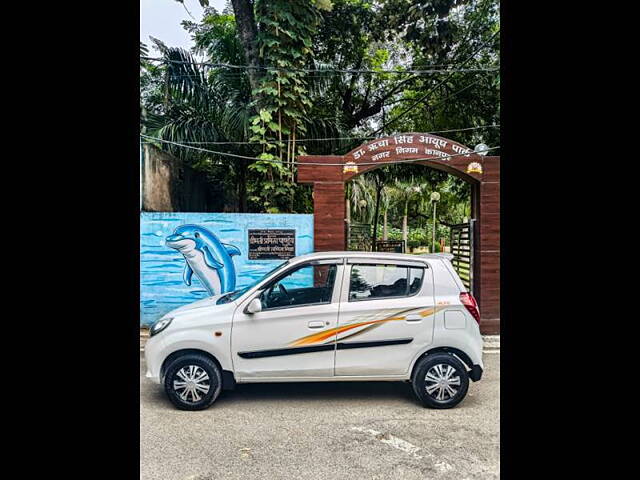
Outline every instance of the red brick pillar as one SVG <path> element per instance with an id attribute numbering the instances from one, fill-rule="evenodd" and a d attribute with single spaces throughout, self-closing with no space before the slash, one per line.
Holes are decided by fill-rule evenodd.
<path id="1" fill-rule="evenodd" d="M 482 334 L 500 334 L 500 178 L 499 173 L 500 163 L 500 157 L 484 157 L 483 162 L 483 173 L 479 187 L 479 193 L 480 199 L 478 216 L 479 220 L 476 253 L 476 260 L 479 264 L 479 275 L 477 292 L 481 316 L 480 326 Z"/>
<path id="2" fill-rule="evenodd" d="M 345 250 L 345 191 L 343 182 L 315 182 L 313 188 L 314 210 L 314 239 L 315 251 L 322 251 Z"/>

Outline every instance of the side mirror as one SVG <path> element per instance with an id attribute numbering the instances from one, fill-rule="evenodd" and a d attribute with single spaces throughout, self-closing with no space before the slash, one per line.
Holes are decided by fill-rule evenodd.
<path id="1" fill-rule="evenodd" d="M 262 311 L 262 305 L 261 301 L 259 297 L 256 297 L 251 300 L 246 308 L 246 313 L 253 314 L 257 313 Z"/>

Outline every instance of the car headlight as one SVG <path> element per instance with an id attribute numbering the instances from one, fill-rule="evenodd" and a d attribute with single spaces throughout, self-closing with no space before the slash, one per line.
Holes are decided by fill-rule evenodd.
<path id="1" fill-rule="evenodd" d="M 151 328 L 150 331 L 150 337 L 155 335 L 167 328 L 174 318 L 170 317 L 168 318 L 162 319 L 154 324 Z"/>

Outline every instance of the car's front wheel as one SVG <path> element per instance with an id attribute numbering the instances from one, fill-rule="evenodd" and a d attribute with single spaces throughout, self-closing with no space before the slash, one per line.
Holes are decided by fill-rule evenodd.
<path id="1" fill-rule="evenodd" d="M 164 388 L 171 402 L 178 408 L 184 410 L 201 410 L 210 406 L 220 394 L 222 383 L 220 370 L 216 363 L 206 356 L 199 354 L 186 354 L 175 358 L 167 368 L 164 380 Z"/>
<path id="2" fill-rule="evenodd" d="M 435 353 L 422 358 L 416 367 L 413 379 L 413 387 L 416 394 L 425 407 L 440 409 L 452 408 L 461 402 L 467 394 L 469 383 L 469 378 L 464 364 L 456 357 L 447 353 Z"/>

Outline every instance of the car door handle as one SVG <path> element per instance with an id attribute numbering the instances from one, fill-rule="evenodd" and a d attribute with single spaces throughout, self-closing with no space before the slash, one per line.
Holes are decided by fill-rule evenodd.
<path id="1" fill-rule="evenodd" d="M 410 314 L 405 317 L 405 320 L 408 322 L 420 322 L 423 318 L 421 315 L 417 314 Z"/>
<path id="2" fill-rule="evenodd" d="M 308 323 L 308 328 L 316 329 L 321 328 L 322 328 L 325 326 L 325 322 L 321 321 L 311 321 L 309 322 Z"/>

